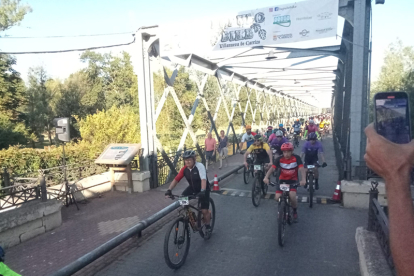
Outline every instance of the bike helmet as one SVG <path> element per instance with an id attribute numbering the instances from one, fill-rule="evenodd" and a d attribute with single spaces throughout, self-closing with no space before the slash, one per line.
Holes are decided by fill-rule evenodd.
<path id="1" fill-rule="evenodd" d="M 292 143 L 288 142 L 283 144 L 282 143 L 281 150 L 282 151 L 293 151 L 294 149 L 294 147 Z"/>
<path id="2" fill-rule="evenodd" d="M 308 138 L 309 142 L 311 140 L 316 140 L 317 138 L 317 136 L 315 132 L 311 132 L 312 133 L 309 133 Z"/>
<path id="3" fill-rule="evenodd" d="M 310 124 L 314 124 L 314 120 L 310 120 L 309 123 Z"/>
<path id="4" fill-rule="evenodd" d="M 277 130 L 275 134 L 276 137 L 282 137 L 283 136 L 283 132 L 281 130 Z"/>
<path id="5" fill-rule="evenodd" d="M 283 127 L 283 126 L 282 122 L 280 125 L 279 123 L 279 127 Z"/>
<path id="6" fill-rule="evenodd" d="M 0 262 L 3 262 L 4 264 L 5 257 L 5 253 L 2 247 L 0 245 Z"/>
<path id="7" fill-rule="evenodd" d="M 268 130 L 272 130 L 274 128 L 272 126 L 268 126 Z"/>
<path id="8" fill-rule="evenodd" d="M 196 152 L 193 150 L 188 150 L 184 152 L 183 155 L 183 159 L 191 158 L 196 156 Z"/>
<path id="9" fill-rule="evenodd" d="M 258 134 L 254 136 L 254 140 L 257 141 L 263 141 L 263 137 L 260 135 Z"/>
<path id="10" fill-rule="evenodd" d="M 251 125 L 246 125 L 246 130 L 250 129 L 251 130 L 252 129 Z"/>

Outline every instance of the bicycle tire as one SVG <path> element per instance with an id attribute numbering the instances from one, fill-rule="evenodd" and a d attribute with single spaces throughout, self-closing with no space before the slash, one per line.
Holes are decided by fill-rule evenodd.
<path id="1" fill-rule="evenodd" d="M 209 200 L 210 204 L 209 210 L 211 214 L 211 218 L 210 222 L 211 232 L 212 233 L 214 228 L 215 222 L 215 205 L 213 200 L 210 196 Z M 202 223 L 202 213 L 200 210 L 198 216 L 198 221 L 199 233 L 202 238 L 206 237 L 205 236 L 203 228 L 204 225 L 200 224 Z"/>
<path id="2" fill-rule="evenodd" d="M 283 247 L 284 245 L 284 234 L 285 228 L 286 210 L 286 202 L 281 197 L 278 207 L 278 240 L 279 246 Z"/>
<path id="3" fill-rule="evenodd" d="M 309 174 L 308 177 L 309 196 L 309 207 L 312 208 L 313 206 L 313 202 L 314 186 L 314 176 L 313 174 Z"/>
<path id="4" fill-rule="evenodd" d="M 265 196 L 266 196 L 268 189 L 268 185 L 267 185 L 262 181 L 264 180 L 259 181 L 261 182 L 261 189 L 264 197 Z M 260 174 L 260 179 L 262 179 L 262 177 Z"/>
<path id="5" fill-rule="evenodd" d="M 190 235 L 188 223 L 183 217 L 179 217 L 172 223 L 169 229 L 166 233 L 164 243 L 164 257 L 167 265 L 172 269 L 178 269 L 184 264 L 188 254 L 191 240 Z M 185 246 L 183 255 L 179 262 L 175 263 L 170 259 L 169 252 L 169 242 L 171 233 L 175 233 L 178 234 L 179 230 L 180 222 L 181 222 L 184 228 L 183 232 L 184 242 L 187 241 L 187 243 Z M 176 251 L 175 256 L 179 255 Z M 174 241 L 175 244 L 178 241 Z"/>
<path id="6" fill-rule="evenodd" d="M 249 183 L 250 177 L 250 169 L 247 169 L 244 165 L 244 172 L 243 170 L 244 174 L 244 183 L 247 185 Z"/>
<path id="7" fill-rule="evenodd" d="M 258 207 L 260 204 L 261 196 L 262 190 L 261 192 L 260 182 L 259 178 L 256 176 L 255 180 L 252 186 L 252 202 L 255 207 Z"/>

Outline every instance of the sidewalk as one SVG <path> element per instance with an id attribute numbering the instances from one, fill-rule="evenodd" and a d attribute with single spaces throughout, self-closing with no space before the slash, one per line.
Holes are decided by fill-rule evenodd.
<path id="1" fill-rule="evenodd" d="M 80 210 L 76 211 L 76 206 L 62 207 L 62 225 L 58 228 L 9 249 L 6 253 L 6 262 L 14 271 L 25 276 L 36 275 L 47 275 L 63 267 L 92 250 L 144 219 L 173 203 L 170 199 L 165 199 L 164 194 L 168 188 L 167 184 L 156 189 L 141 193 L 130 194 L 121 192 L 111 192 L 103 194 L 102 198 L 90 199 L 88 204 L 79 204 Z M 139 246 L 140 242 L 151 235 L 155 231 L 170 220 L 166 217 L 144 231 L 141 239 L 130 239 L 77 274 L 82 275 L 90 275 L 106 266 L 117 256 L 126 252 L 133 247 Z M 229 166 L 218 169 L 219 163 L 209 166 L 208 179 L 213 180 L 214 174 L 221 175 L 234 169 L 242 164 L 242 155 L 229 156 Z M 174 191 L 178 193 L 185 189 L 187 185 L 186 181 L 181 181 Z"/>

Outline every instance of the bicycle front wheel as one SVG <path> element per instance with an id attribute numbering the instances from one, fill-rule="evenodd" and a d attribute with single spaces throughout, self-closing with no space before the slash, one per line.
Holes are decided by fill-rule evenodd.
<path id="1" fill-rule="evenodd" d="M 249 183 L 250 177 L 250 169 L 249 169 L 244 166 L 244 175 L 243 173 L 244 179 L 244 183 L 247 184 Z"/>
<path id="2" fill-rule="evenodd" d="M 281 197 L 278 207 L 278 240 L 279 246 L 283 247 L 284 245 L 284 236 L 286 221 L 286 203 Z"/>
<path id="3" fill-rule="evenodd" d="M 313 174 L 309 174 L 308 179 L 309 195 L 309 207 L 312 208 L 313 206 L 313 202 L 314 186 L 314 176 Z"/>
<path id="4" fill-rule="evenodd" d="M 215 205 L 213 200 L 210 196 L 209 202 L 210 206 L 209 205 L 210 221 L 211 233 L 212 233 L 214 228 L 215 222 Z M 203 238 L 205 238 L 205 226 L 204 217 L 201 211 L 200 210 L 198 217 L 198 224 L 200 236 Z"/>
<path id="5" fill-rule="evenodd" d="M 252 202 L 255 207 L 258 207 L 260 203 L 261 197 L 261 192 L 262 194 L 260 181 L 258 177 L 256 177 L 252 187 Z"/>
<path id="6" fill-rule="evenodd" d="M 178 269 L 184 264 L 189 251 L 190 243 L 190 236 L 188 224 L 183 217 L 180 217 L 175 220 L 168 230 L 165 237 L 164 246 L 164 254 L 165 260 L 168 266 L 173 269 Z"/>

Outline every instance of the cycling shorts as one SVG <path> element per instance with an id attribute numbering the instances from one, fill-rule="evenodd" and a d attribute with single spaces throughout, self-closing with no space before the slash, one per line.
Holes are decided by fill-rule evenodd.
<path id="1" fill-rule="evenodd" d="M 305 168 L 306 170 L 307 166 L 308 165 L 319 165 L 318 158 L 318 157 L 314 158 L 310 158 L 308 161 L 305 157 L 304 169 Z"/>
<path id="2" fill-rule="evenodd" d="M 199 199 L 200 204 L 200 208 L 203 209 L 209 209 L 210 190 L 208 189 L 206 190 L 205 191 L 205 196 Z M 197 193 L 194 192 L 191 186 L 188 186 L 182 193 L 181 195 L 184 196 L 196 195 Z M 207 185 L 209 185 L 208 182 Z"/>
<path id="3" fill-rule="evenodd" d="M 295 180 L 282 180 L 280 179 L 278 184 L 276 186 L 276 194 L 282 194 L 283 192 L 284 191 L 280 190 L 280 184 L 289 184 L 290 186 L 290 192 L 296 192 L 296 184 L 299 183 Z"/>

